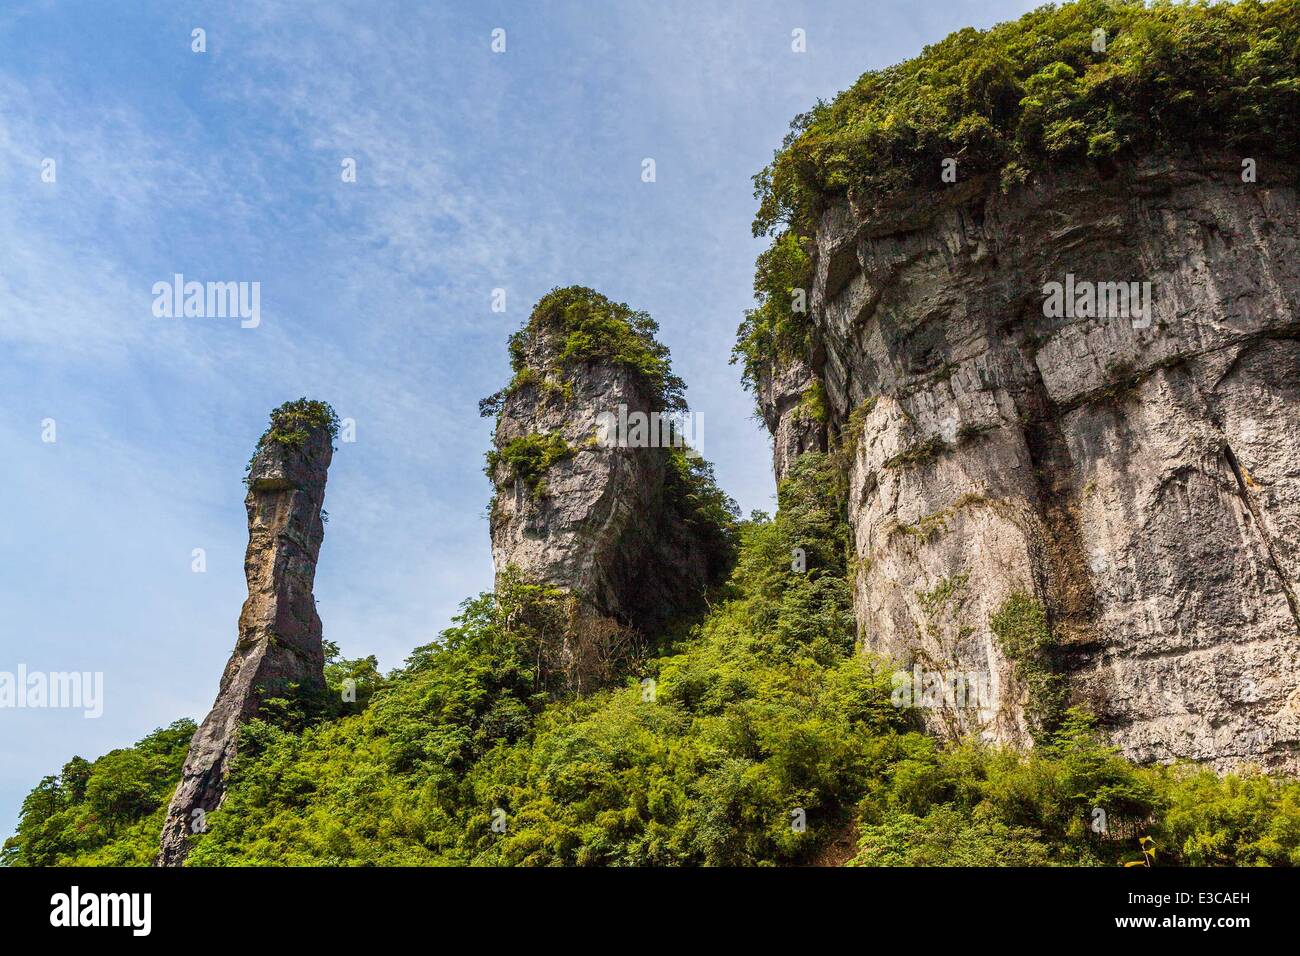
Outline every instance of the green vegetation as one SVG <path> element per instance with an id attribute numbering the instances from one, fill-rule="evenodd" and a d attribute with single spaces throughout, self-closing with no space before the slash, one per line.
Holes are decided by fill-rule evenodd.
<path id="1" fill-rule="evenodd" d="M 831 439 L 831 457 L 846 482 L 857 452 L 859 444 L 866 426 L 866 421 L 878 404 L 879 396 L 871 396 L 853 409 L 850 413 L 841 431 Z"/>
<path id="2" fill-rule="evenodd" d="M 1055 642 L 1042 604 L 1027 594 L 1018 592 L 1008 597 L 990 619 L 990 627 L 1001 649 L 1013 663 L 1016 677 L 1025 687 L 1028 695 L 1026 713 L 1036 737 L 1051 732 L 1059 721 L 1065 704 L 1061 677 L 1052 672 L 1049 653 Z"/>
<path id="3" fill-rule="evenodd" d="M 796 413 L 799 417 L 826 425 L 829 420 L 829 410 L 825 388 L 822 382 L 818 379 L 814 379 L 807 389 L 803 392 Z"/>
<path id="4" fill-rule="evenodd" d="M 668 449 L 664 493 L 672 514 L 694 533 L 702 548 L 709 566 L 708 580 L 721 581 L 733 564 L 738 543 L 737 532 L 738 505 L 717 485 L 712 465 L 700 456 L 688 454 L 684 449 Z"/>
<path id="5" fill-rule="evenodd" d="M 811 329 L 807 306 L 812 284 L 812 264 L 803 239 L 794 231 L 786 231 L 777 237 L 773 244 L 758 257 L 753 287 L 757 306 L 747 312 L 737 331 L 737 342 L 733 349 L 731 363 L 741 365 L 742 381 L 747 388 L 755 391 L 766 366 L 775 358 L 805 357 L 808 348 Z M 796 312 L 797 290 L 802 290 L 805 308 Z"/>
<path id="6" fill-rule="evenodd" d="M 46 776 L 24 800 L 17 833 L 5 841 L 0 859 L 5 865 L 150 866 L 158 852 L 161 830 L 172 791 L 176 786 L 195 726 L 191 720 L 180 720 L 147 736 L 132 747 L 114 750 L 92 762 L 76 756 L 66 763 L 57 776 Z"/>
<path id="7" fill-rule="evenodd" d="M 1110 865 L 1138 857 L 1137 838 L 1150 833 L 1174 861 L 1183 862 L 1171 836 L 1155 818 L 1180 784 L 1179 776 L 1135 768 L 1099 742 L 1087 715 L 1073 711 L 1057 735 L 1026 756 L 969 743 L 945 748 L 929 738 L 911 738 L 884 780 L 872 786 L 862 804 L 858 865 Z M 1092 830 L 1097 807 L 1105 812 L 1105 833 Z"/>
<path id="8" fill-rule="evenodd" d="M 936 459 L 950 447 L 939 435 L 931 437 L 909 446 L 884 461 L 881 466 L 888 469 L 913 467 L 930 462 Z"/>
<path id="9" fill-rule="evenodd" d="M 958 158 L 961 178 L 1014 165 L 1008 175 L 1013 179 L 1050 161 L 1120 158 L 1142 151 L 1191 145 L 1233 149 L 1249 145 L 1291 157 L 1300 154 L 1300 6 L 1293 0 L 1145 4 L 1136 0 L 1083 0 L 1058 6 L 1049 5 L 986 31 L 964 28 L 897 66 L 864 74 L 853 87 L 796 118 L 787 142 L 755 180 L 760 207 L 755 224 L 756 235 L 792 226 L 797 234 L 809 236 L 814 217 L 828 197 L 850 193 L 878 201 L 902 190 L 937 184 L 942 158 Z M 1096 49 L 1098 30 L 1105 32 L 1104 49 Z"/>
<path id="10" fill-rule="evenodd" d="M 864 74 L 850 89 L 798 116 L 772 162 L 753 178 L 758 207 L 753 234 L 777 237 L 756 265 L 755 289 L 759 304 L 740 326 L 736 351 L 750 386 L 765 363 L 806 346 L 809 317 L 790 312 L 787 289 L 811 284 L 806 248 L 822 209 L 845 195 L 870 208 L 917 189 L 939 190 L 942 160 L 956 159 L 960 181 L 982 173 L 996 175 L 1006 189 L 1026 181 L 1048 163 L 1093 162 L 1109 166 L 1140 153 L 1202 147 L 1294 159 L 1300 156 L 1300 1 L 1284 0 L 1207 3 L 1127 0 L 1081 0 L 1059 6 L 1049 5 L 986 31 L 962 29 L 901 64 Z"/>
<path id="11" fill-rule="evenodd" d="M 504 575 L 497 591 L 466 602 L 452 627 L 381 680 L 370 660 L 338 661 L 331 647 L 328 682 L 336 692 L 347 676 L 357 680 L 357 701 L 301 727 L 256 720 L 245 725 L 226 800 L 196 841 L 188 865 L 458 865 L 796 864 L 822 858 L 828 847 L 856 834 L 859 865 L 1116 865 L 1140 858 L 1139 838 L 1155 840 L 1159 865 L 1300 864 L 1300 782 L 1247 773 L 1222 777 L 1191 767 L 1137 768 L 1101 742 L 1087 714 L 1069 710 L 1027 755 L 970 742 L 948 745 L 917 731 L 910 712 L 892 707 L 887 665 L 855 651 L 842 477 L 827 456 L 805 455 L 781 485 L 776 519 L 757 513 L 738 527 L 739 550 L 726 588 L 681 642 L 630 670 L 626 684 L 578 698 L 566 693 L 547 653 L 571 621 L 566 595 Z M 33 790 L 3 857 L 6 864 L 149 863 L 193 724 L 183 722 L 90 764 L 76 760 Z M 1048 642 L 1045 618 L 1029 598 L 1009 602 L 995 625 L 1003 645 L 1037 653 Z M 925 594 L 929 607 L 949 606 L 962 587 L 959 576 Z M 1092 829 L 1103 809 L 1105 830 Z"/>
<path id="12" fill-rule="evenodd" d="M 949 523 L 958 513 L 967 508 L 990 504 L 990 500 L 985 496 L 973 493 L 966 493 L 961 496 L 949 507 L 923 516 L 914 524 L 897 523 L 891 530 L 891 534 L 903 534 L 917 538 L 923 542 L 927 542 L 947 531 Z"/>
<path id="13" fill-rule="evenodd" d="M 613 301 L 589 288 L 573 286 L 552 290 L 538 302 L 525 326 L 509 338 L 509 349 L 514 377 L 506 388 L 479 402 L 480 415 L 486 417 L 498 414 L 506 397 L 528 384 L 539 384 L 550 392 L 568 398 L 569 392 L 564 375 L 577 364 L 600 362 L 629 369 L 646 385 L 654 399 L 666 410 L 685 410 L 683 381 L 671 371 L 670 350 L 655 339 L 658 325 L 647 313 Z M 546 338 L 555 359 L 544 369 L 530 364 L 530 357 L 540 338 Z"/>
<path id="14" fill-rule="evenodd" d="M 506 388 L 480 402 L 481 415 L 499 415 L 507 397 L 530 384 L 567 401 L 572 395 L 572 381 L 564 377 L 575 365 L 598 362 L 631 370 L 649 390 L 653 409 L 666 412 L 685 411 L 684 384 L 672 371 L 669 349 L 656 340 L 657 324 L 647 313 L 635 311 L 585 287 L 554 289 L 539 301 L 526 325 L 511 337 L 509 346 L 514 377 Z M 711 560 L 724 570 L 734 549 L 735 506 L 717 487 L 710 464 L 675 448 L 669 454 L 665 493 L 675 502 L 677 511 L 692 527 L 707 529 Z M 544 475 L 552 465 L 581 451 L 556 433 L 525 435 L 487 453 L 486 473 L 490 479 L 503 462 L 515 479 L 524 481 L 535 498 L 546 494 Z M 540 352 L 554 356 L 553 363 L 543 369 L 529 363 Z M 593 447 L 598 441 L 593 434 L 582 447 Z M 537 348 L 542 338 L 547 340 L 545 349 Z"/>
<path id="15" fill-rule="evenodd" d="M 312 429 L 327 428 L 331 440 L 338 435 L 339 419 L 331 405 L 321 401 L 309 400 L 304 397 L 297 400 L 285 402 L 271 412 L 269 426 L 259 439 L 245 471 L 250 469 L 258 453 L 270 442 L 286 446 L 301 446 L 308 438 Z"/>
<path id="16" fill-rule="evenodd" d="M 499 465 L 505 464 L 514 479 L 524 482 L 534 497 L 542 497 L 546 492 L 544 477 L 549 468 L 557 462 L 573 456 L 578 451 L 561 436 L 554 433 L 540 434 L 534 433 L 514 439 L 498 449 L 487 452 L 485 472 L 492 479 Z"/>
<path id="17" fill-rule="evenodd" d="M 272 411 L 268 428 L 260 438 L 257 445 L 259 449 L 270 442 L 286 445 L 300 445 L 308 439 L 310 430 L 316 428 L 326 428 L 331 438 L 338 436 L 339 420 L 333 408 L 327 403 L 304 398 L 286 402 Z"/>
<path id="18" fill-rule="evenodd" d="M 1190 766 L 1138 767 L 1105 745 L 1089 714 L 1064 707 L 1047 613 L 1029 594 L 1013 594 L 988 622 L 1027 690 L 1038 747 L 1024 754 L 968 741 L 948 745 L 920 732 L 912 713 L 890 705 L 890 665 L 856 652 L 843 469 L 874 399 L 855 410 L 836 454 L 801 456 L 779 489 L 779 511 L 737 523 L 706 462 L 672 451 L 665 490 L 686 522 L 714 529 L 710 559 L 733 569 L 706 615 L 653 659 L 629 655 L 622 663 L 626 684 L 574 697 L 558 660 L 575 624 L 571 597 L 504 573 L 494 592 L 466 601 L 451 627 L 385 677 L 373 657 L 347 662 L 328 646 L 327 683 L 335 704 L 317 713 L 276 697 L 243 730 L 226 800 L 195 841 L 189 865 L 750 865 L 808 863 L 849 833 L 856 837 L 855 865 L 1116 865 L 1140 859 L 1140 840 L 1153 840 L 1163 865 L 1300 865 L 1300 783 L 1248 771 L 1224 776 Z M 811 343 L 804 298 L 812 282 L 807 240 L 826 202 L 845 195 L 875 205 L 937 180 L 941 159 L 957 158 L 962 179 L 986 172 L 1011 189 L 1049 162 L 1116 163 L 1140 151 L 1209 146 L 1295 157 L 1300 147 L 1300 2 L 1218 4 L 1085 0 L 1039 10 L 988 31 L 961 30 L 904 64 L 864 75 L 850 90 L 802 115 L 771 164 L 756 177 L 756 234 L 776 237 L 757 262 L 754 307 L 741 325 L 733 359 L 752 388 L 774 358 L 804 356 Z M 148 865 L 195 725 L 180 721 L 92 762 L 75 757 L 32 790 L 0 858 L 5 865 Z M 650 317 L 582 287 L 549 292 L 510 343 L 514 381 L 480 408 L 493 415 L 512 391 L 532 383 L 564 399 L 572 367 L 598 360 L 631 369 L 666 409 L 683 409 L 682 389 Z M 537 495 L 548 467 L 577 451 L 556 434 L 515 439 L 487 456 L 489 474 L 503 463 Z M 338 431 L 331 407 L 302 399 L 277 408 L 259 444 L 301 445 L 316 426 Z M 967 579 L 957 574 L 918 596 L 935 629 L 958 615 Z M 947 446 L 932 438 L 884 463 L 896 468 L 930 460 Z M 557 337 L 551 367 L 528 364 L 540 335 Z M 929 537 L 951 516 L 943 511 L 899 531 Z M 826 395 L 814 385 L 800 410 L 824 421 Z"/>

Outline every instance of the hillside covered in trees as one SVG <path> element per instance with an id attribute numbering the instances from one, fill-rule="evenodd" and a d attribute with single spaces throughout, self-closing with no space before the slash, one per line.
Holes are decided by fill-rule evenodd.
<path id="1" fill-rule="evenodd" d="M 1188 766 L 1143 768 L 1127 762 L 1099 742 L 1085 714 L 1073 713 L 1050 744 L 1025 755 L 970 743 L 946 748 L 909 725 L 908 710 L 892 706 L 889 668 L 852 650 L 844 518 L 839 510 L 836 465 L 826 457 L 806 456 L 781 489 L 779 514 L 740 523 L 741 557 L 709 613 L 627 685 L 579 699 L 547 699 L 534 668 L 536 643 L 558 596 L 518 582 L 465 603 L 456 624 L 386 677 L 375 673 L 373 660 L 345 661 L 333 655 L 326 673 L 336 689 L 347 676 L 357 681 L 357 701 L 339 716 L 304 723 L 292 710 L 246 725 L 231 790 L 197 841 L 186 865 L 737 865 L 853 862 L 868 865 L 1106 865 L 1143 861 L 1139 838 L 1154 840 L 1157 865 L 1300 864 L 1300 783 L 1251 774 L 1220 776 Z M 77 758 L 33 790 L 3 857 L 8 865 L 149 864 L 156 853 L 159 828 L 193 725 L 180 722 L 91 763 Z M 796 541 L 808 551 L 807 573 L 791 571 L 790 552 Z M 1106 832 L 1095 832 L 1096 808 L 1105 810 Z"/>

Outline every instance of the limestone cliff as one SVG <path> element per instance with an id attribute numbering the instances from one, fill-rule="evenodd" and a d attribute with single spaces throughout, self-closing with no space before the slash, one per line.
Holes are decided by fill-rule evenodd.
<path id="1" fill-rule="evenodd" d="M 277 408 L 249 466 L 245 504 L 250 530 L 244 566 L 249 594 L 239 617 L 237 644 L 223 674 L 216 701 L 193 738 L 178 787 L 172 799 L 164 828 L 158 866 L 181 866 L 188 851 L 187 835 L 203 831 L 202 816 L 218 807 L 224 795 L 227 771 L 236 753 L 239 724 L 259 714 L 262 702 L 268 697 L 300 699 L 308 707 L 324 690 L 322 630 L 313 595 L 315 569 L 323 537 L 322 507 L 336 421 L 327 405 L 301 400 Z"/>
<path id="2" fill-rule="evenodd" d="M 490 519 L 493 559 L 499 577 L 512 568 L 528 580 L 568 591 L 591 618 L 647 630 L 702 606 L 707 589 L 727 570 L 731 549 L 729 504 L 713 485 L 710 470 L 686 440 L 685 415 L 681 382 L 670 372 L 667 350 L 655 341 L 650 318 L 585 288 L 554 290 L 538 304 L 525 328 L 512 339 L 513 382 L 484 406 L 498 417 L 487 469 L 495 487 Z M 567 689 L 577 690 L 583 675 L 574 674 Z"/>
<path id="3" fill-rule="evenodd" d="M 765 363 L 759 368 L 755 389 L 759 402 L 759 412 L 773 439 L 773 471 L 778 482 L 786 475 L 794 460 L 804 453 L 827 451 L 827 413 L 824 390 L 807 362 L 797 355 L 790 355 L 779 362 Z"/>
<path id="4" fill-rule="evenodd" d="M 868 211 L 842 199 L 822 211 L 815 235 L 811 360 L 849 471 L 849 509 L 858 561 L 855 601 L 862 645 L 904 664 L 982 673 L 991 684 L 992 700 L 983 709 L 929 716 L 935 727 L 1028 745 L 1037 712 L 1071 703 L 1089 704 L 1126 755 L 1138 760 L 1196 759 L 1223 768 L 1246 762 L 1292 771 L 1300 769 L 1300 334 L 1300 205 L 1288 164 L 1258 155 L 1258 182 L 1243 181 L 1241 155 L 1190 152 L 1152 156 L 1114 168 L 1080 163 L 1041 172 L 1027 184 L 1005 191 L 994 176 L 974 176 L 949 187 L 901 194 Z M 1150 282 L 1150 312 L 1052 308 L 1050 283 Z M 805 428 L 788 393 L 807 390 L 802 356 L 791 370 L 781 361 L 760 384 L 761 407 L 772 409 L 778 475 L 789 461 L 788 436 Z"/>

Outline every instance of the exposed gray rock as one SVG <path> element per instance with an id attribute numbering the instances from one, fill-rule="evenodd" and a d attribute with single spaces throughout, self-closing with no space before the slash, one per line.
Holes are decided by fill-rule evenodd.
<path id="1" fill-rule="evenodd" d="M 1030 744 L 1026 686 L 988 623 L 1011 594 L 1024 591 L 1045 606 L 1055 639 L 1049 663 L 1067 678 L 1070 701 L 1088 703 L 1126 755 L 1139 760 L 1196 759 L 1221 769 L 1245 763 L 1300 771 L 1300 322 L 1300 207 L 1290 169 L 1259 156 L 1260 182 L 1242 183 L 1239 156 L 1157 157 L 1122 167 L 1108 178 L 1089 166 L 1054 170 L 1009 194 L 982 178 L 898 201 L 868 214 L 841 203 L 825 213 L 816 237 L 816 368 L 828 393 L 832 428 L 854 447 L 849 506 L 859 563 L 855 602 L 863 645 L 905 664 L 983 673 L 993 688 L 993 702 L 983 710 L 929 715 L 934 728 Z M 1044 317 L 1044 286 L 1069 274 L 1082 281 L 1150 281 L 1154 302 L 1152 319 Z M 778 473 L 783 469 L 792 408 L 784 386 L 773 389 Z M 797 367 L 777 379 L 803 380 Z"/>
<path id="2" fill-rule="evenodd" d="M 332 457 L 332 433 L 328 425 L 309 426 L 304 441 L 289 444 L 264 440 L 250 466 L 245 504 L 249 523 L 249 541 L 244 562 L 249 594 L 240 614 L 238 642 L 222 676 L 215 704 L 194 735 L 177 790 L 170 803 L 157 865 L 181 866 L 188 851 L 187 836 L 194 831 L 198 809 L 208 813 L 217 808 L 224 797 L 227 772 L 237 750 L 238 725 L 258 714 L 262 699 L 294 692 L 308 699 L 324 691 L 322 630 L 313 595 L 314 574 L 323 535 L 322 509 L 328 468 Z"/>
<path id="3" fill-rule="evenodd" d="M 500 461 L 490 474 L 496 488 L 490 519 L 493 559 L 499 577 L 513 568 L 527 581 L 555 586 L 576 598 L 588 616 L 649 632 L 670 618 L 702 607 L 706 591 L 726 570 L 725 556 L 718 551 L 715 530 L 697 525 L 689 512 L 680 478 L 669 456 L 687 453 L 667 447 L 629 447 L 620 443 L 601 416 L 618 419 L 666 412 L 662 400 L 635 370 L 606 360 L 558 364 L 564 336 L 533 317 L 521 352 L 529 380 L 508 391 L 498 416 L 494 440 L 498 454 L 514 440 L 543 435 L 566 443 L 570 453 L 555 460 L 532 485 L 517 475 L 507 461 Z M 576 691 L 593 685 L 580 674 L 572 674 L 565 689 Z"/>
<path id="4" fill-rule="evenodd" d="M 827 427 L 806 407 L 805 398 L 818 380 L 804 360 L 796 356 L 760 367 L 756 388 L 761 414 L 773 438 L 773 467 L 777 483 L 784 479 L 792 462 L 800 455 L 811 452 L 825 452 L 827 447 Z"/>

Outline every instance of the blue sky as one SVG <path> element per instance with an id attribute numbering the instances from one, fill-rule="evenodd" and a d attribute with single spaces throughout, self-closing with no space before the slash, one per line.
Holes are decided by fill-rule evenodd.
<path id="1" fill-rule="evenodd" d="M 356 422 L 357 442 L 339 445 L 328 483 L 329 522 L 315 587 L 326 635 L 349 656 L 376 654 L 385 670 L 437 635 L 461 601 L 492 584 L 482 463 L 491 424 L 477 418 L 476 402 L 508 380 L 505 340 L 550 287 L 584 284 L 654 315 L 705 426 L 704 452 L 744 511 L 774 506 L 768 441 L 728 359 L 736 325 L 752 300 L 751 175 L 767 162 L 796 112 L 965 25 L 985 27 L 1033 8 L 1030 0 L 837 0 L 750 2 L 420 3 L 368 2 L 5 2 L 0 8 L 0 496 L 0 671 L 103 671 L 104 716 L 85 720 L 79 711 L 0 708 L 0 833 L 11 833 L 24 793 L 75 754 L 92 758 L 185 715 L 200 719 L 212 702 L 245 594 L 242 471 L 271 407 L 302 395 L 326 400 Z M 261 282 L 261 326 L 245 329 L 234 319 L 155 319 L 150 289 L 179 271 L 189 279 Z M 193 28 L 206 29 L 207 53 L 191 52 Z M 343 158 L 357 160 L 357 183 L 341 181 Z M 206 549 L 207 572 L 191 572 L 192 549 Z M 506 289 L 506 313 L 491 311 L 492 289 Z M 793 29 L 806 30 L 807 52 L 791 52 Z M 506 52 L 491 52 L 493 29 L 506 30 Z M 641 181 L 645 157 L 656 160 L 656 182 Z M 54 419 L 57 441 L 42 442 L 43 420 Z M 55 182 L 41 181 L 44 159 L 55 160 Z"/>

